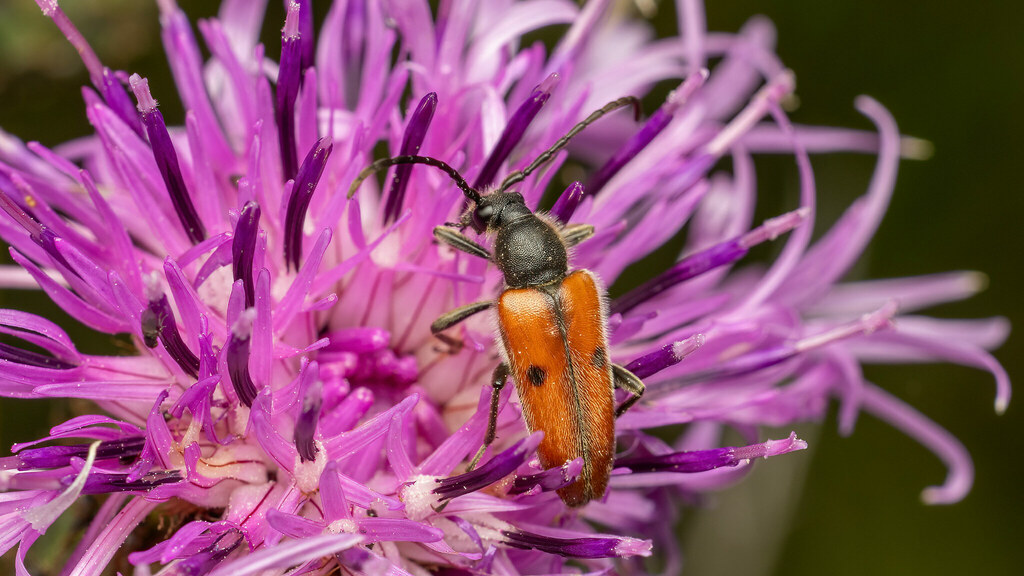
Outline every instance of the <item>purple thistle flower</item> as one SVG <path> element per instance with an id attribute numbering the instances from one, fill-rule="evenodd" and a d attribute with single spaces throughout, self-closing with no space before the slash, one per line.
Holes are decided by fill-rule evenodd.
<path id="1" fill-rule="evenodd" d="M 686 27 L 678 43 L 617 45 L 609 40 L 634 23 L 609 18 L 607 1 L 480 3 L 473 10 L 442 1 L 436 22 L 424 0 L 334 2 L 317 30 L 310 1 L 289 2 L 279 47 L 257 45 L 265 4 L 226 0 L 218 16 L 197 25 L 211 58 L 206 62 L 190 21 L 172 0 L 159 1 L 165 48 L 185 110 L 184 127 L 166 126 L 144 79 L 129 75 L 107 69 L 54 0 L 36 0 L 82 56 L 93 86 L 83 94 L 93 136 L 53 150 L 0 133 L 0 231 L 19 267 L 0 267 L 0 288 L 23 288 L 30 279 L 69 315 L 101 333 L 132 335 L 135 356 L 84 355 L 54 322 L 17 310 L 0 310 L 0 395 L 18 398 L 75 398 L 93 402 L 97 412 L 58 424 L 45 439 L 17 445 L 0 462 L 0 554 L 17 547 L 15 562 L 22 570 L 36 540 L 80 498 L 108 494 L 64 572 L 100 575 L 148 515 L 178 515 L 172 531 L 123 553 L 143 573 L 207 575 L 359 573 L 557 573 L 573 564 L 593 572 L 642 572 L 637 556 L 676 555 L 672 520 L 652 503 L 677 503 L 740 479 L 753 459 L 780 456 L 807 447 L 797 436 L 723 448 L 726 428 L 786 427 L 822 419 L 829 401 L 838 400 L 842 432 L 850 432 L 859 411 L 871 412 L 923 443 L 949 465 L 947 480 L 923 494 L 928 503 L 954 503 L 969 491 L 974 470 L 964 447 L 942 428 L 862 378 L 861 363 L 944 360 L 989 370 L 996 378 L 996 411 L 1004 411 L 1011 395 L 1007 374 L 986 351 L 999 345 L 1008 331 L 1003 319 L 951 321 L 904 314 L 976 293 L 977 277 L 968 273 L 840 284 L 879 225 L 892 192 L 904 140 L 884 107 L 864 96 L 856 106 L 877 128 L 877 138 L 853 130 L 792 126 L 780 104 L 795 91 L 794 76 L 774 54 L 761 20 L 734 34 L 706 35 L 700 3 L 680 1 Z M 562 192 L 548 214 L 561 225 L 592 224 L 596 234 L 576 248 L 571 267 L 591 270 L 610 286 L 630 266 L 686 229 L 686 245 L 674 265 L 609 304 L 609 354 L 645 381 L 647 394 L 615 423 L 620 441 L 608 492 L 582 509 L 569 509 L 556 494 L 583 474 L 581 458 L 543 471 L 536 454 L 541 434 L 528 434 L 513 386 L 496 396 L 497 438 L 474 471 L 465 465 L 482 445 L 492 404 L 487 380 L 499 357 L 492 324 L 480 314 L 440 341 L 429 332 L 432 320 L 454 307 L 494 298 L 504 286 L 494 266 L 458 256 L 434 240 L 433 227 L 459 219 L 466 197 L 441 170 L 402 165 L 381 185 L 369 179 L 350 200 L 345 193 L 382 145 L 390 155 L 430 154 L 486 188 L 523 168 L 597 108 L 625 96 L 642 97 L 661 80 L 682 84 L 643 124 L 621 112 L 609 115 L 513 188 L 538 210 L 547 191 Z M 823 236 L 812 243 L 816 189 L 809 154 L 839 151 L 878 154 L 868 191 Z M 792 153 L 802 184 L 798 207 L 756 226 L 754 154 Z M 701 444 L 660 440 L 651 430 L 680 423 L 704 426 Z M 570 26 L 549 54 L 542 45 L 521 47 L 523 36 L 550 25 Z M 755 244 L 781 242 L 781 254 L 766 267 L 741 261 Z M 559 168 L 570 158 L 591 170 L 580 182 L 563 181 Z"/>

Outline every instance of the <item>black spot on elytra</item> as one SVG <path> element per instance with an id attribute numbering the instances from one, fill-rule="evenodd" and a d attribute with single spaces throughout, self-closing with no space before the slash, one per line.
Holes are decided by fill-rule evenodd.
<path id="1" fill-rule="evenodd" d="M 591 361 L 593 365 L 599 369 L 603 369 L 605 367 L 607 360 L 607 355 L 605 350 L 603 347 L 599 347 L 594 350 Z"/>
<path id="2" fill-rule="evenodd" d="M 527 371 L 527 377 L 530 383 L 535 386 L 539 386 L 543 384 L 546 375 L 543 369 L 535 365 L 531 365 Z"/>

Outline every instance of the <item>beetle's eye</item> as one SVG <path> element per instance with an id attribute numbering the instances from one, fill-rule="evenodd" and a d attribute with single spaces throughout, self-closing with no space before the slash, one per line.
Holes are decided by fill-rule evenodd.
<path id="1" fill-rule="evenodd" d="M 477 207 L 473 212 L 472 219 L 473 228 L 478 232 L 482 232 L 487 229 L 488 224 L 494 213 L 494 209 L 492 205 L 488 204 L 484 204 Z"/>

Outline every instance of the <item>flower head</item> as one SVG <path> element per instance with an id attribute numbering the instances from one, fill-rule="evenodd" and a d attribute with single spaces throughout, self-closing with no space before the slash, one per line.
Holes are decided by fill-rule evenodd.
<path id="1" fill-rule="evenodd" d="M 865 96 L 856 103 L 878 133 L 791 125 L 781 105 L 795 90 L 794 75 L 773 55 L 771 25 L 756 19 L 736 34 L 705 34 L 699 2 L 680 0 L 684 36 L 654 41 L 644 24 L 615 17 L 606 2 L 442 2 L 437 16 L 420 0 L 334 2 L 318 29 L 308 0 L 288 3 L 279 45 L 258 45 L 263 4 L 227 0 L 216 18 L 197 22 L 207 59 L 192 24 L 172 0 L 159 1 L 165 48 L 185 110 L 185 126 L 167 126 L 145 77 L 106 69 L 54 0 L 36 0 L 81 54 L 93 85 L 83 93 L 94 135 L 51 149 L 0 132 L 0 233 L 18 267 L 0 268 L 0 287 L 39 286 L 67 313 L 98 332 L 131 334 L 137 354 L 117 357 L 82 354 L 59 325 L 19 310 L 0 310 L 0 395 L 21 398 L 80 398 L 96 406 L 0 460 L 0 553 L 14 548 L 20 570 L 33 544 L 68 508 L 89 495 L 108 494 L 67 565 L 70 574 L 100 574 L 135 528 L 151 515 L 176 515 L 173 529 L 127 554 L 129 562 L 165 574 L 331 574 L 340 563 L 349 572 L 557 573 L 568 559 L 590 571 L 640 571 L 644 555 L 676 556 L 669 515 L 653 505 L 729 485 L 748 473 L 752 461 L 806 448 L 797 436 L 763 441 L 757 428 L 820 420 L 831 398 L 840 403 L 840 427 L 849 432 L 859 411 L 870 411 L 923 442 L 949 465 L 947 481 L 924 492 L 929 503 L 957 502 L 971 486 L 972 468 L 965 449 L 943 429 L 862 378 L 861 363 L 945 360 L 980 367 L 996 375 L 996 411 L 1005 409 L 1010 394 L 1007 376 L 988 353 L 1007 333 L 1003 320 L 943 321 L 906 314 L 929 305 L 965 297 L 979 289 L 973 274 L 840 284 L 875 231 L 889 201 L 900 156 L 915 152 L 883 107 Z M 451 221 L 481 232 L 470 208 L 494 188 L 517 192 L 532 212 L 545 207 L 564 241 L 578 244 L 569 262 L 612 285 L 628 267 L 685 230 L 686 243 L 675 265 L 607 303 L 608 359 L 643 379 L 647 393 L 613 424 L 618 442 L 608 489 L 581 508 L 569 508 L 559 496 L 591 471 L 586 457 L 540 466 L 543 434 L 528 432 L 514 387 L 486 387 L 502 353 L 484 313 L 436 338 L 430 322 L 455 307 L 493 300 L 508 280 L 484 259 L 468 258 L 435 239 L 435 228 Z M 868 191 L 822 237 L 812 241 L 816 189 L 809 155 L 837 151 L 878 154 Z M 794 156 L 801 181 L 799 204 L 786 213 L 755 224 L 754 155 L 783 152 Z M 680 85 L 646 120 L 616 110 L 670 79 Z M 782 250 L 770 265 L 733 269 L 755 245 L 776 241 Z M 381 180 L 365 178 L 384 155 L 429 158 L 428 165 L 400 164 Z M 523 44 L 526 33 L 561 23 L 569 29 L 553 47 Z M 467 251 L 488 254 L 494 238 L 472 232 L 458 240 Z M 691 432 L 666 442 L 650 430 L 697 422 Z M 727 428 L 738 430 L 747 445 L 721 446 Z M 586 179 L 561 181 L 572 165 L 584 166 Z"/>

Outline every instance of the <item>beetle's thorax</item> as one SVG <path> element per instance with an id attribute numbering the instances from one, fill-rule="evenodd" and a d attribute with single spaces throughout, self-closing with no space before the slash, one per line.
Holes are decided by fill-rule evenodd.
<path id="1" fill-rule="evenodd" d="M 568 265 L 566 248 L 559 234 L 550 223 L 532 213 L 509 222 L 507 221 L 498 228 L 494 251 L 495 262 L 504 276 L 505 284 L 510 288 L 521 288 L 549 284 L 562 280 L 567 273 Z"/>
<path id="2" fill-rule="evenodd" d="M 550 284 L 561 280 L 567 275 L 568 259 L 565 245 L 554 224 L 532 212 L 526 205 L 521 194 L 514 192 L 499 192 L 482 197 L 467 220 L 479 233 L 485 230 L 496 234 L 493 255 L 494 261 L 503 274 L 506 286 L 510 288 L 522 288 Z"/>

